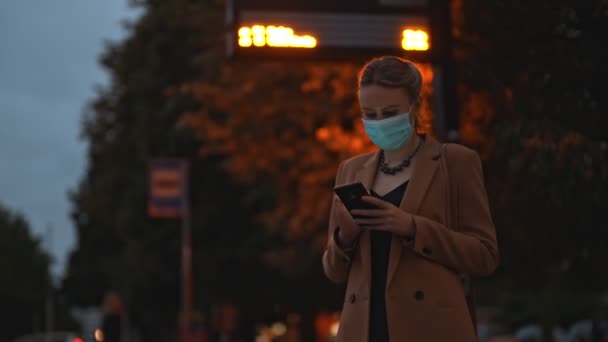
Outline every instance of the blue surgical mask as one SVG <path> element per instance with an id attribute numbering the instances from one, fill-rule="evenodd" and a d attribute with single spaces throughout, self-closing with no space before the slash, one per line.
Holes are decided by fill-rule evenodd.
<path id="1" fill-rule="evenodd" d="M 378 120 L 362 119 L 365 130 L 367 134 L 374 144 L 378 146 L 380 149 L 389 151 L 396 150 L 405 145 L 413 133 L 413 129 L 409 119 L 409 113 L 404 113 L 386 119 Z"/>

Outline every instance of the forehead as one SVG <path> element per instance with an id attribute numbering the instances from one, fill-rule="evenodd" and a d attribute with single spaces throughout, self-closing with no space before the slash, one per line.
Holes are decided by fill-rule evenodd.
<path id="1" fill-rule="evenodd" d="M 387 107 L 385 106 L 397 105 L 409 107 L 410 102 L 408 96 L 402 88 L 392 88 L 375 85 L 363 86 L 359 91 L 359 100 L 362 107 L 370 108 Z"/>

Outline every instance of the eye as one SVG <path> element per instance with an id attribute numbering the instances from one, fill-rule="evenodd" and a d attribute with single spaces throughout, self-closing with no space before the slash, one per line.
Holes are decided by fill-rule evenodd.
<path id="1" fill-rule="evenodd" d="M 368 119 L 375 119 L 376 117 L 376 113 L 372 112 L 368 112 L 370 113 L 364 113 L 364 117 Z"/>
<path id="2" fill-rule="evenodd" d="M 397 115 L 397 111 L 386 111 L 382 114 L 386 117 L 391 117 Z"/>

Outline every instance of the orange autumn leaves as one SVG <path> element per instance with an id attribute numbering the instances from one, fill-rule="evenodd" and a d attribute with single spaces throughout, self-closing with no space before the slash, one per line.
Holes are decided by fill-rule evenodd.
<path id="1" fill-rule="evenodd" d="M 184 114 L 180 123 L 193 128 L 202 142 L 201 157 L 220 154 L 227 157 L 225 167 L 235 180 L 248 185 L 253 190 L 271 178 L 277 205 L 269 212 L 260 213 L 259 217 L 269 230 L 283 234 L 287 240 L 310 240 L 319 251 L 325 246 L 327 217 L 332 198 L 332 188 L 337 166 L 343 159 L 375 148 L 366 136 L 360 121 L 360 111 L 356 94 L 358 65 L 342 64 L 266 64 L 226 65 L 215 82 L 201 82 L 182 86 L 181 92 L 190 93 L 201 105 L 200 110 Z M 430 96 L 431 67 L 421 66 L 425 75 L 425 97 Z"/>

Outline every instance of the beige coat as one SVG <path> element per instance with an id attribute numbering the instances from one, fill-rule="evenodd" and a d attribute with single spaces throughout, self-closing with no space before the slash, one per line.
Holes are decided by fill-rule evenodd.
<path id="1" fill-rule="evenodd" d="M 460 145 L 450 144 L 447 149 L 448 163 L 441 163 L 442 145 L 432 138 L 428 137 L 419 152 L 409 184 L 400 206 L 402 210 L 412 214 L 412 221 L 408 223 L 416 226 L 416 238 L 410 241 L 394 236 L 391 242 L 386 291 L 386 306 L 390 342 L 441 342 L 446 341 L 463 342 L 476 341 L 475 331 L 469 314 L 460 273 L 476 276 L 489 275 L 497 268 L 499 256 L 495 231 L 489 208 L 480 159 L 476 152 Z M 368 232 L 362 232 L 354 252 L 346 253 L 336 245 L 333 237 L 336 226 L 332 207 L 329 226 L 329 241 L 323 257 L 323 266 L 326 276 L 337 284 L 346 283 L 346 290 L 337 341 L 346 342 L 369 342 L 370 257 L 370 240 Z M 339 167 L 335 185 L 341 185 L 360 181 L 370 190 L 377 171 L 378 151 L 354 157 L 345 161 Z M 457 225 L 453 230 L 446 227 L 448 213 L 456 217 Z M 452 191 L 446 191 L 449 183 Z"/>

